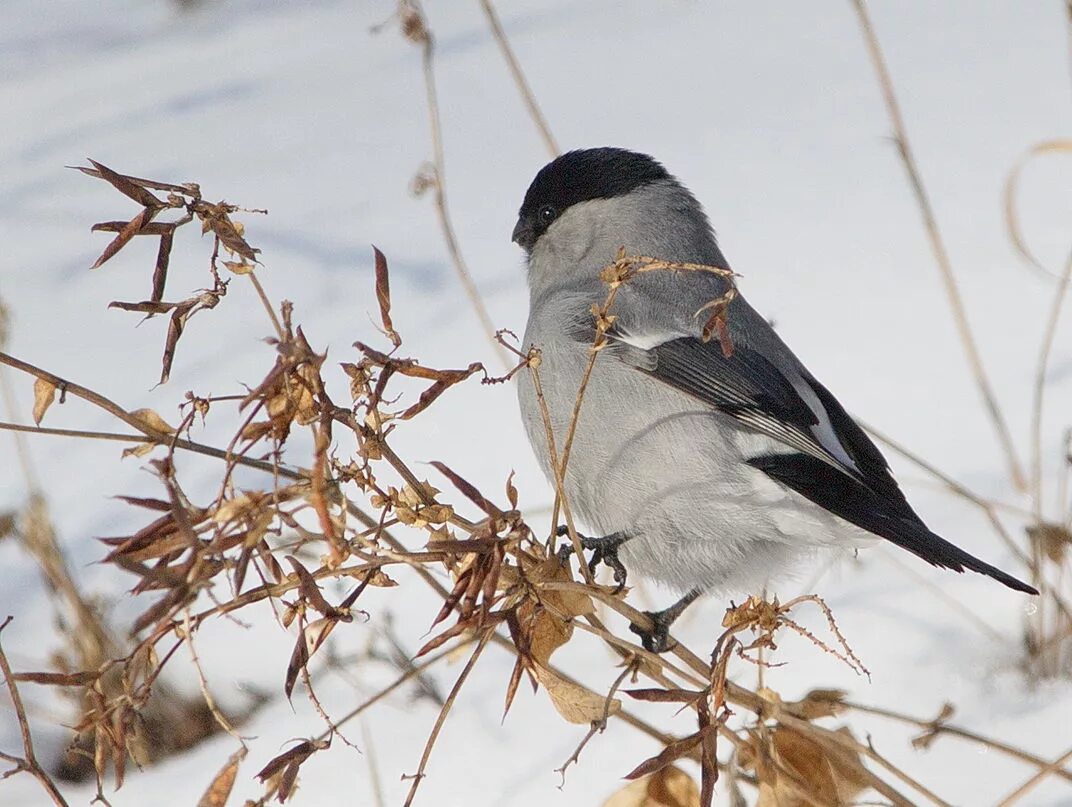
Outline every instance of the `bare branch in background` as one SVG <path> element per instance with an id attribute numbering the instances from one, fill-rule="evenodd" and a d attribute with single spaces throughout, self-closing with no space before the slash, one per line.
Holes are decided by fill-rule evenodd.
<path id="1" fill-rule="evenodd" d="M 560 149 L 539 106 L 510 44 L 494 6 L 492 0 L 480 0 L 494 37 L 501 50 L 531 118 L 536 126 L 552 158 L 560 155 Z"/>
<path id="2" fill-rule="evenodd" d="M 866 0 L 853 0 L 872 63 L 874 67 L 894 132 L 894 136 L 928 235 L 959 335 L 974 379 L 1003 450 L 1011 482 L 1018 490 L 1026 490 L 1027 482 L 1011 434 L 986 372 L 985 366 L 969 324 L 966 311 L 932 205 L 926 191 L 911 147 L 906 128 L 888 69 L 867 9 Z"/>
<path id="3" fill-rule="evenodd" d="M 21 771 L 29 772 L 36 778 L 57 807 L 69 807 L 67 802 L 50 776 L 41 766 L 37 760 L 28 719 L 16 682 L 14 675 L 2 646 L 0 646 L 0 668 L 16 715 L 23 744 L 23 757 L 0 751 L 0 758 L 12 763 L 17 767 L 0 775 L 0 780 Z M 9 615 L 0 626 L 0 634 L 13 619 Z"/>
<path id="4" fill-rule="evenodd" d="M 400 0 L 399 12 L 403 34 L 421 48 L 423 70 L 433 151 L 433 163 L 415 179 L 414 190 L 419 194 L 429 189 L 433 192 L 436 209 L 445 241 L 458 277 L 494 351 L 506 370 L 510 367 L 508 358 L 495 338 L 496 328 L 462 254 L 451 219 L 447 198 L 445 164 L 441 119 L 435 81 L 434 60 L 434 39 L 418 0 Z"/>

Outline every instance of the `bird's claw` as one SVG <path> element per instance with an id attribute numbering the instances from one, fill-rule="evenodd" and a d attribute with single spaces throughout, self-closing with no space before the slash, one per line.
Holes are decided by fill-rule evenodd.
<path id="1" fill-rule="evenodd" d="M 611 569 L 616 585 L 614 594 L 620 593 L 625 587 L 627 580 L 627 572 L 617 553 L 617 548 L 598 548 L 594 550 L 588 564 L 589 570 L 593 575 L 597 566 L 601 562 Z"/>
<path id="2" fill-rule="evenodd" d="M 588 569 L 593 575 L 600 562 L 609 567 L 612 571 L 616 586 L 614 593 L 620 593 L 625 587 L 627 580 L 627 571 L 618 556 L 618 549 L 627 538 L 617 534 L 596 538 L 590 537 L 578 534 L 578 538 L 583 549 L 590 550 L 592 554 L 588 561 Z M 564 565 L 572 554 L 574 550 L 572 544 L 566 544 L 558 549 L 559 562 Z M 556 531 L 557 537 L 565 537 L 568 533 L 568 528 L 563 524 Z"/>
<path id="3" fill-rule="evenodd" d="M 644 649 L 652 653 L 661 654 L 673 648 L 677 643 L 670 635 L 669 630 L 674 618 L 667 618 L 666 612 L 644 612 L 651 622 L 653 627 L 648 631 L 634 623 L 630 623 L 630 631 L 639 636 Z"/>

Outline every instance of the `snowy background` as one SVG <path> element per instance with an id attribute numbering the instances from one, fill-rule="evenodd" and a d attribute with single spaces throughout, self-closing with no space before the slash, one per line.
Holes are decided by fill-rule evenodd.
<path id="1" fill-rule="evenodd" d="M 63 168 L 89 157 L 139 177 L 200 182 L 207 196 L 271 211 L 243 219 L 267 266 L 259 273 L 272 299 L 291 299 L 314 347 L 329 349 L 331 361 L 354 360 L 353 340 L 375 341 L 371 243 L 391 259 L 395 322 L 409 354 L 437 367 L 495 360 L 449 264 L 430 198 L 414 198 L 409 182 L 431 152 L 419 51 L 390 22 L 392 2 L 217 0 L 187 14 L 163 0 L 4 0 L 0 14 L 0 294 L 14 316 L 9 351 L 134 408 L 151 407 L 173 421 L 184 390 L 220 394 L 260 378 L 272 362 L 265 317 L 247 283 L 236 283 L 219 309 L 193 318 L 167 385 L 154 389 L 166 322 L 106 309 L 108 301 L 144 298 L 156 245 L 137 243 L 99 271 L 87 271 L 107 238 L 87 231 L 92 222 L 132 214 L 135 208 L 106 185 Z M 502 21 L 561 146 L 623 145 L 654 154 L 704 202 L 746 295 L 850 410 L 982 494 L 1020 507 L 968 372 L 850 3 L 501 1 Z M 1022 453 L 1026 450 L 1036 350 L 1054 283 L 1023 267 L 1006 238 L 1000 194 L 1009 169 L 1032 143 L 1072 133 L 1067 17 L 1061 1 L 909 3 L 874 2 L 872 15 L 985 359 Z M 826 597 L 874 680 L 859 679 L 806 644 L 785 640 L 771 682 L 788 698 L 818 686 L 845 686 L 853 699 L 932 717 L 946 699 L 957 703 L 957 722 L 1054 759 L 1072 745 L 1072 685 L 1026 680 L 1017 667 L 1027 599 L 980 577 L 945 574 L 878 548 L 828 570 L 810 587 Z M 478 3 L 440 0 L 425 8 L 435 35 L 450 202 L 462 249 L 497 326 L 523 330 L 527 299 L 519 251 L 508 239 L 523 192 L 548 155 L 518 96 Z M 591 743 L 559 791 L 558 768 L 584 733 L 553 716 L 543 695 L 523 689 L 505 725 L 499 719 L 512 657 L 489 647 L 444 730 L 417 801 L 424 804 L 598 805 L 657 744 L 618 722 Z M 145 519 L 108 497 L 157 491 L 139 459 L 120 460 L 117 444 L 71 441 L 31 436 L 31 449 L 71 561 L 86 588 L 109 598 L 111 619 L 120 626 L 147 606 L 124 595 L 132 580 L 103 565 L 97 536 L 127 534 Z M 395 449 L 414 461 L 441 459 L 492 494 L 515 469 L 524 507 L 545 507 L 551 495 L 525 444 L 512 389 L 471 384 L 456 390 L 400 436 Z M 400 804 L 437 710 L 403 692 L 366 713 L 364 731 L 348 728 L 365 755 L 339 745 L 304 765 L 298 805 L 372 804 L 373 775 L 381 778 L 385 804 Z M 919 753 L 896 723 L 853 719 L 854 730 L 953 804 L 991 804 L 1030 776 L 1034 769 L 948 738 Z M 226 704 L 240 704 L 249 689 L 279 693 L 291 643 L 264 608 L 252 627 L 222 621 L 202 631 L 197 646 L 213 689 Z M 11 541 L 0 545 L 0 615 L 16 616 L 3 641 L 16 669 L 42 669 L 57 646 L 50 603 L 33 562 Z M 1038 255 L 1057 267 L 1068 249 L 1072 161 L 1055 157 L 1029 166 L 1020 193 L 1025 230 Z M 112 805 L 194 804 L 236 742 L 225 735 L 129 779 Z M 1020 574 L 978 513 L 893 458 L 914 505 L 937 532 Z M 272 700 L 242 731 L 255 739 L 230 803 L 262 792 L 251 776 L 289 741 L 324 728 L 301 696 Z M 388 610 L 410 652 L 421 644 L 435 604 L 388 593 L 368 601 L 374 624 L 343 626 L 345 647 L 360 647 Z M 1066 322 L 1056 342 L 1044 436 L 1050 470 L 1072 407 L 1072 330 Z M 396 675 L 384 664 L 321 677 L 320 692 L 331 713 L 342 713 Z M 167 297 L 180 298 L 205 284 L 206 247 L 188 227 L 175 246 Z M 26 685 L 41 756 L 48 758 L 65 743 L 63 702 Z M 617 676 L 604 648 L 577 640 L 555 660 L 603 689 Z M 10 436 L 0 435 L 0 510 L 19 506 L 25 494 Z M 75 401 L 51 410 L 44 425 L 115 430 L 106 415 Z M 723 605 L 709 601 L 693 611 L 679 633 L 706 648 L 717 631 Z M 29 776 L 0 781 L 0 804 L 40 805 L 45 797 Z M 1072 806 L 1072 786 L 1052 778 L 1023 803 Z M 210 491 L 220 467 L 189 459 L 192 496 Z M 18 749 L 17 725 L 2 698 L 0 749 Z M 688 732 L 693 721 L 666 708 L 646 712 L 670 731 Z M 29 421 L 31 381 L 15 375 L 21 419 Z M 784 598 L 816 580 L 822 561 L 785 587 Z M 93 788 L 67 785 L 71 804 L 88 804 Z M 935 589 L 974 611 L 988 631 L 955 610 Z M 667 604 L 667 593 L 639 591 L 640 605 Z M 435 673 L 445 692 L 460 667 Z M 197 681 L 189 674 L 174 684 L 194 693 Z"/>

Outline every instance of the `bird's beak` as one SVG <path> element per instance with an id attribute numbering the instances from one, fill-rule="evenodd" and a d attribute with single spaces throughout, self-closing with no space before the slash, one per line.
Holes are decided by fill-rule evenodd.
<path id="1" fill-rule="evenodd" d="M 533 231 L 530 225 L 523 219 L 519 219 L 512 232 L 512 241 L 527 250 L 531 249 L 533 242 Z"/>

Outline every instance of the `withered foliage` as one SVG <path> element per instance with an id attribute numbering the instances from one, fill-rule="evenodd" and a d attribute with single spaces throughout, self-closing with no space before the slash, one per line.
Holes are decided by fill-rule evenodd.
<path id="1" fill-rule="evenodd" d="M 486 646 L 495 645 L 515 657 L 511 674 L 501 682 L 505 718 L 523 681 L 547 693 L 550 706 L 567 722 L 587 727 L 587 733 L 562 773 L 600 731 L 632 725 L 661 743 L 662 750 L 635 766 L 626 785 L 606 803 L 615 807 L 710 805 L 720 776 L 753 787 L 759 804 L 843 805 L 870 788 L 897 806 L 915 803 L 897 789 L 905 785 L 930 798 L 909 776 L 888 765 L 873 769 L 877 754 L 846 730 L 826 726 L 847 708 L 840 693 L 820 689 L 796 703 L 733 683 L 730 667 L 770 666 L 779 633 L 793 630 L 860 673 L 866 673 L 820 599 L 809 595 L 784 604 L 753 598 L 728 610 L 721 634 L 712 636 L 707 662 L 680 644 L 667 656 L 651 655 L 630 639 L 629 623 L 644 627 L 647 617 L 629 605 L 627 588 L 576 578 L 573 566 L 558 552 L 556 524 L 535 534 L 523 515 L 511 474 L 494 496 L 480 490 L 447 462 L 431 461 L 440 489 L 414 473 L 410 463 L 427 457 L 402 458 L 393 449 L 395 430 L 428 413 L 459 383 L 499 383 L 521 371 L 538 375 L 539 351 L 516 351 L 518 365 L 504 378 L 491 377 L 480 362 L 445 371 L 399 355 L 404 339 L 394 327 L 387 257 L 374 248 L 375 298 L 388 351 L 359 342 L 337 365 L 308 341 L 289 303 L 272 306 L 257 280 L 257 252 L 247 241 L 234 204 L 205 202 L 196 183 L 175 184 L 122 175 L 96 162 L 82 172 L 105 181 L 142 207 L 129 221 L 99 223 L 93 229 L 116 233 L 93 267 L 104 265 L 136 236 L 160 238 L 148 299 L 111 305 L 148 315 L 171 314 L 162 357 L 161 384 L 170 377 L 177 343 L 191 316 L 220 305 L 230 280 L 221 278 L 220 266 L 255 283 L 274 334 L 264 377 L 231 395 L 208 397 L 190 391 L 178 402 L 176 427 L 152 410 L 127 411 L 88 389 L 20 362 L 8 362 L 36 376 L 34 419 L 40 422 L 58 390 L 99 405 L 137 431 L 135 454 L 144 455 L 160 491 L 154 496 L 119 496 L 117 500 L 143 514 L 145 524 L 130 535 L 104 537 L 105 561 L 132 575 L 139 612 L 132 622 L 133 650 L 94 669 L 18 673 L 12 681 L 81 689 L 87 705 L 76 729 L 93 735 L 92 762 L 101 780 L 110 768 L 117 788 L 123 781 L 131 733 L 152 690 L 182 645 L 190 645 L 201 624 L 248 609 L 274 614 L 293 651 L 278 680 L 283 697 L 291 698 L 301 685 L 327 726 L 321 735 L 302 738 L 267 762 L 256 775 L 266 788 L 256 805 L 288 801 L 297 791 L 303 763 L 345 739 L 339 727 L 381 696 L 377 695 L 340 719 L 326 714 L 316 697 L 313 670 L 331 661 L 324 649 L 343 630 L 364 630 L 368 587 L 392 588 L 400 599 L 415 587 L 428 587 L 440 603 L 426 615 L 431 634 L 404 665 L 400 682 L 417 678 L 440 659 L 462 651 L 470 658 L 440 710 L 406 802 L 413 802 L 440 728 Z M 717 339 L 727 356 L 734 350 L 726 325 L 736 293 L 728 270 L 623 254 L 601 274 L 609 289 L 605 305 L 594 307 L 593 364 L 605 342 L 617 289 L 646 271 L 710 271 L 727 278 L 727 292 L 703 308 L 705 338 Z M 213 236 L 206 290 L 179 302 L 164 302 L 174 231 L 195 219 Z M 621 662 L 620 672 L 586 669 L 582 683 L 552 659 L 560 647 L 577 640 L 602 642 Z M 201 805 L 225 805 L 245 757 L 245 743 L 215 706 L 198 665 L 203 694 L 216 721 L 242 745 L 207 785 Z M 185 451 L 216 457 L 222 464 L 215 495 L 195 501 L 186 493 L 177 457 Z M 635 715 L 616 694 L 622 690 L 631 700 L 693 712 L 697 730 L 681 737 Z M 198 443 L 190 433 L 195 421 L 229 418 L 232 438 L 225 448 Z M 827 617 L 830 640 L 821 639 L 793 619 L 794 610 L 810 602 Z M 263 485 L 238 487 L 235 469 L 264 470 Z M 349 400 L 335 401 L 328 392 L 330 378 L 345 380 Z M 309 432 L 312 449 L 289 448 L 296 429 Z M 597 787 L 610 788 L 611 777 L 589 772 Z M 620 690 L 625 681 L 643 677 L 648 685 Z M 118 676 L 122 686 L 101 687 L 104 675 Z M 699 781 L 678 764 L 698 762 Z M 558 490 L 567 521 L 569 500 Z"/>
<path id="2" fill-rule="evenodd" d="M 105 264 L 137 236 L 159 237 L 159 245 L 148 298 L 138 302 L 113 301 L 109 307 L 142 313 L 148 318 L 158 314 L 171 313 L 163 354 L 160 384 L 169 379 L 177 345 L 189 319 L 198 312 L 215 308 L 227 291 L 228 281 L 220 277 L 218 262 L 221 247 L 238 260 L 224 261 L 224 267 L 236 274 L 251 274 L 259 251 L 250 246 L 244 237 L 244 226 L 230 217 L 240 209 L 223 201 L 212 203 L 203 199 L 198 183 L 175 184 L 154 181 L 121 174 L 91 159 L 92 168 L 76 167 L 79 171 L 107 182 L 125 196 L 142 206 L 141 210 L 129 220 L 100 222 L 92 226 L 93 231 L 117 233 L 91 267 L 95 270 Z M 212 233 L 214 241 L 211 263 L 212 286 L 182 300 L 167 303 L 163 300 L 176 229 L 196 220 L 200 221 L 202 233 Z M 155 221 L 156 217 L 167 210 L 181 215 L 169 222 Z M 163 199 L 152 191 L 166 193 Z"/>

